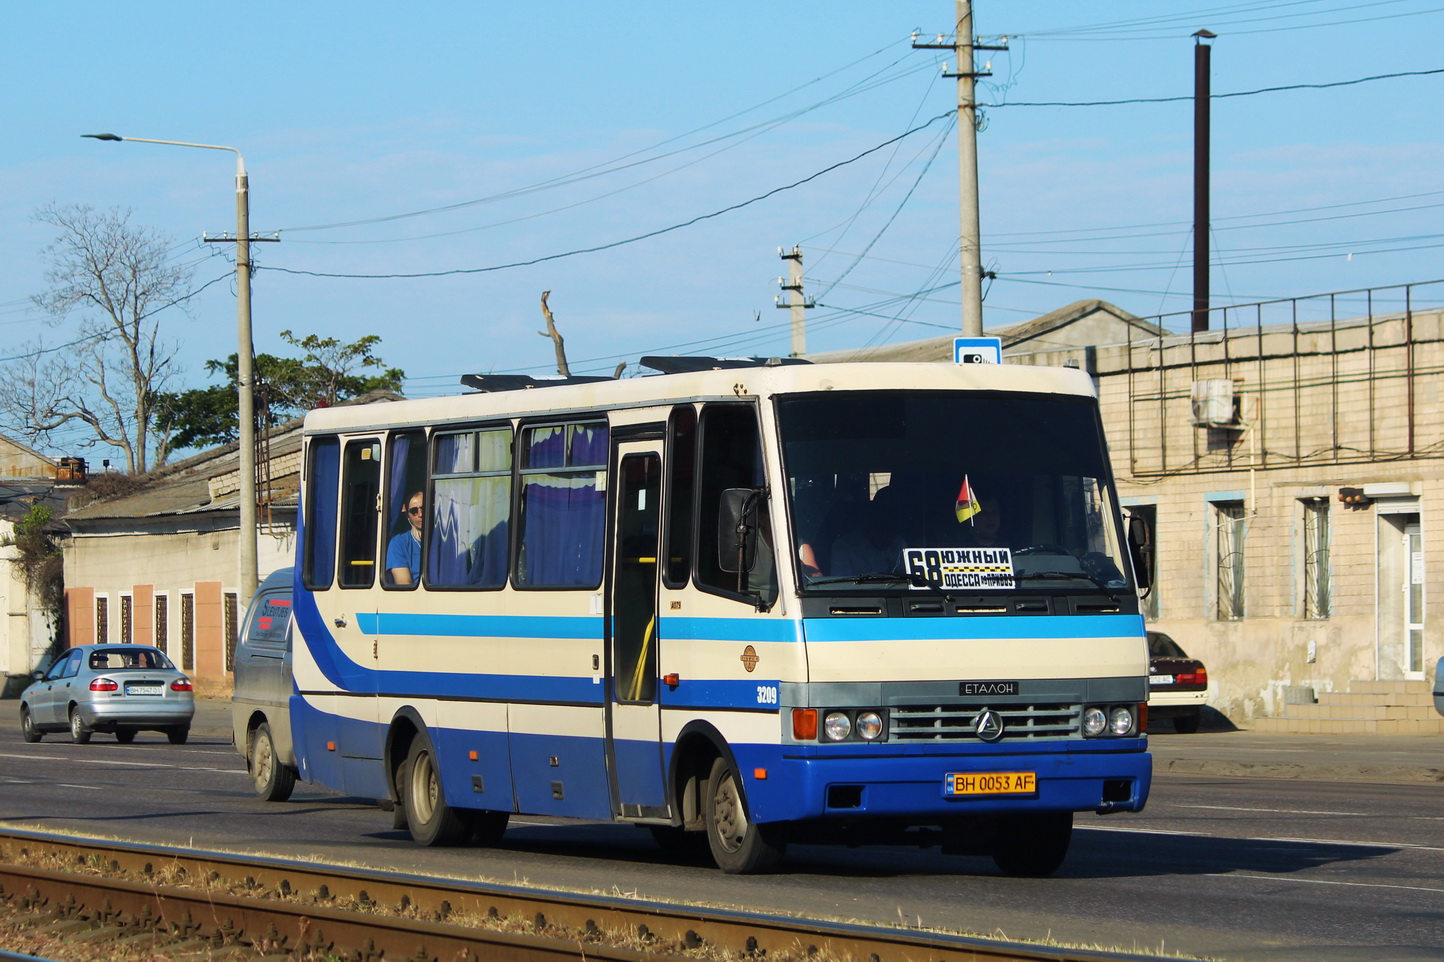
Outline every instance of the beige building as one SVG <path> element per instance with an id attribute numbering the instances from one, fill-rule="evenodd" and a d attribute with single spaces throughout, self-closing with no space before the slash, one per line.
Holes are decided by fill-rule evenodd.
<path id="1" fill-rule="evenodd" d="M 1444 432 L 1444 322 L 1439 311 L 1405 310 L 1346 319 L 1296 320 L 1317 303 L 1291 302 L 1222 317 L 1229 327 L 1190 335 L 1137 338 L 1113 346 L 1017 354 L 1009 360 L 1048 364 L 1075 362 L 1089 368 L 1098 387 L 1120 495 L 1128 509 L 1149 518 L 1156 533 L 1156 584 L 1147 601 L 1151 626 L 1170 634 L 1210 668 L 1210 705 L 1235 723 L 1285 730 L 1444 731 L 1427 695 L 1437 659 L 1444 654 L 1444 628 L 1427 614 L 1444 587 L 1439 565 L 1430 566 L 1426 529 L 1444 506 Z M 1291 316 L 1285 323 L 1266 323 L 1270 313 Z"/>
<path id="2" fill-rule="evenodd" d="M 240 616 L 248 599 L 239 597 L 238 538 L 238 458 L 235 444 L 199 455 L 152 474 L 134 491 L 70 510 L 65 519 L 71 534 L 65 547 L 66 617 L 69 644 L 130 641 L 156 644 L 196 678 L 200 690 L 225 690 Z M 258 565 L 261 577 L 292 562 L 300 452 L 299 421 L 270 437 L 267 456 L 260 459 Z"/>

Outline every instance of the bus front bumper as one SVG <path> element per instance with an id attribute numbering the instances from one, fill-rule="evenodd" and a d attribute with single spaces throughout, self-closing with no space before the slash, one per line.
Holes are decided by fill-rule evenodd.
<path id="1" fill-rule="evenodd" d="M 855 753 L 831 755 L 791 753 L 786 746 L 759 750 L 755 758 L 739 758 L 753 818 L 761 822 L 824 819 L 905 819 L 923 823 L 978 814 L 1057 811 L 1110 813 L 1142 811 L 1151 786 L 1152 756 L 1143 750 L 1079 750 L 1070 745 L 1070 750 L 1019 752 L 1000 751 L 983 754 L 911 754 Z"/>

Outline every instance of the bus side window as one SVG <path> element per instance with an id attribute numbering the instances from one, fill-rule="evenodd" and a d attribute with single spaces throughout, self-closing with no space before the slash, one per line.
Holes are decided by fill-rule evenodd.
<path id="1" fill-rule="evenodd" d="M 346 446 L 343 459 L 342 492 L 342 539 L 341 564 L 338 582 L 342 588 L 365 588 L 373 584 L 377 558 L 378 496 L 380 488 L 380 445 L 377 440 L 350 441 Z"/>
<path id="2" fill-rule="evenodd" d="M 334 580 L 338 507 L 338 487 L 340 468 L 339 443 L 336 438 L 315 438 L 310 443 L 308 454 L 310 460 L 305 497 L 304 515 L 305 539 L 303 563 L 303 582 L 310 590 L 327 590 Z"/>
<path id="3" fill-rule="evenodd" d="M 608 456 L 608 428 L 605 422 L 583 422 L 527 427 L 520 450 L 523 461 L 520 467 L 521 500 L 517 584 L 526 587 L 598 587 L 602 575 L 606 465 Z"/>
<path id="4" fill-rule="evenodd" d="M 669 418 L 668 458 L 669 462 L 665 557 L 666 562 L 662 569 L 664 583 L 671 588 L 685 587 L 690 577 L 693 540 L 697 422 L 697 411 L 692 405 L 678 405 Z"/>
<path id="5" fill-rule="evenodd" d="M 716 403 L 704 407 L 701 420 L 699 507 L 697 529 L 696 577 L 699 586 L 721 593 L 738 596 L 770 608 L 778 593 L 770 518 L 770 506 L 765 498 L 759 502 L 756 513 L 758 537 L 752 569 L 742 577 L 740 593 L 738 573 L 723 570 L 719 562 L 718 520 L 723 491 L 730 488 L 764 488 L 765 482 L 756 409 L 753 405 Z"/>
<path id="6" fill-rule="evenodd" d="M 417 492 L 423 491 L 425 484 L 425 437 L 422 431 L 395 432 L 389 439 L 384 506 L 382 511 L 383 543 L 387 546 L 383 552 L 382 582 L 385 586 L 406 589 L 414 588 L 418 582 L 414 577 L 406 584 L 399 584 L 386 561 L 398 536 L 413 537 L 407 510 L 408 503 Z M 413 556 L 420 558 L 419 546 Z"/>
<path id="7" fill-rule="evenodd" d="M 433 447 L 433 479 L 430 542 L 427 579 L 428 586 L 498 588 L 506 584 L 508 573 L 512 466 L 512 433 L 509 426 L 497 428 L 436 435 Z"/>

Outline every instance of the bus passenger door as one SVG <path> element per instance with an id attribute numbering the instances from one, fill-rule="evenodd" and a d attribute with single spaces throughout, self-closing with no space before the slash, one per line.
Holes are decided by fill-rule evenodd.
<path id="1" fill-rule="evenodd" d="M 607 739 L 607 760 L 611 781 L 614 814 L 627 818 L 667 816 L 657 685 L 658 644 L 657 625 L 659 531 L 662 478 L 660 441 L 618 442 L 616 475 L 610 596 L 609 681 Z"/>

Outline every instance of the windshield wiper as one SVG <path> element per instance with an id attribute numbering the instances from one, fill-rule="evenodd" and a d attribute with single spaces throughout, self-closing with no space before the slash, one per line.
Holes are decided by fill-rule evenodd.
<path id="1" fill-rule="evenodd" d="M 920 575 L 912 575 L 895 572 L 872 572 L 858 575 L 828 577 L 809 581 L 806 586 L 813 586 L 844 583 L 865 584 L 904 584 L 917 588 L 930 588 L 942 595 L 942 589 L 935 585 L 931 585 Z"/>
<path id="2" fill-rule="evenodd" d="M 1019 581 L 1029 580 L 1060 579 L 1088 580 L 1098 587 L 1111 595 L 1120 590 L 1120 586 L 1112 586 L 1091 574 L 1080 571 L 1075 572 L 1055 571 L 1038 571 L 1022 573 L 1015 575 L 1015 579 Z"/>

